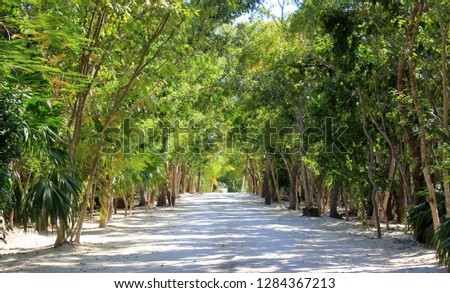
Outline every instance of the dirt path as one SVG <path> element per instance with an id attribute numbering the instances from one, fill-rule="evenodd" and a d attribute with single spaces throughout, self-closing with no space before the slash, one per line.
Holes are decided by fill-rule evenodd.
<path id="1" fill-rule="evenodd" d="M 374 232 L 363 230 L 359 224 L 352 222 L 348 223 L 326 217 L 318 218 L 302 218 L 299 214 L 279 206 L 265 206 L 257 195 L 223 194 L 184 195 L 177 202 L 177 207 L 148 211 L 138 210 L 125 220 L 120 214 L 102 231 L 93 224 L 88 224 L 82 236 L 83 245 L 66 245 L 57 249 L 49 248 L 55 237 L 30 236 L 22 235 L 20 241 L 12 239 L 8 245 L 0 244 L 0 272 L 135 272 L 188 273 L 203 272 L 216 273 L 243 272 L 323 272 L 443 272 L 443 268 L 438 268 L 433 251 L 414 241 L 410 235 L 405 235 L 399 228 L 384 234 L 384 239 L 374 239 Z"/>

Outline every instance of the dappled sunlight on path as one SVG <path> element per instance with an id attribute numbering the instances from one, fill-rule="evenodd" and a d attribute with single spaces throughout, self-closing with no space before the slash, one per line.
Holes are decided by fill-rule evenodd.
<path id="1" fill-rule="evenodd" d="M 250 195 L 213 193 L 209 194 L 188 194 L 181 197 L 174 208 L 166 208 L 148 211 L 136 210 L 127 219 L 117 214 L 107 228 L 102 230 L 91 225 L 84 230 L 81 245 L 68 245 L 55 249 L 33 250 L 25 253 L 2 255 L 0 262 L 2 272 L 133 272 L 137 273 L 154 272 L 168 273 L 197 272 L 219 273 L 238 272 L 400 272 L 438 272 L 434 252 L 417 243 L 399 231 L 391 233 L 382 239 L 375 239 L 372 232 L 364 231 L 357 223 L 348 223 L 326 217 L 318 218 L 300 217 L 297 211 L 289 211 L 280 206 L 264 206 L 260 197 Z"/>

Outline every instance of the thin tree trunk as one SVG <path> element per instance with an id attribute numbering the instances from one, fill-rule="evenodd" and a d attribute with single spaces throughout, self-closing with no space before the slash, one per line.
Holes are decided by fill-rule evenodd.
<path id="1" fill-rule="evenodd" d="M 330 187 L 326 187 L 325 189 L 325 193 L 324 202 L 325 200 L 323 207 L 323 213 L 325 213 L 328 206 L 330 207 L 330 212 L 331 210 L 331 194 L 332 192 Z"/>
<path id="2" fill-rule="evenodd" d="M 99 228 L 106 228 L 108 219 L 109 219 L 110 205 L 110 200 L 111 196 L 110 191 L 110 180 L 106 177 L 105 182 L 103 189 L 103 193 L 102 191 L 100 195 L 101 199 L 100 202 L 101 206 L 100 211 L 100 219 Z"/>
<path id="3" fill-rule="evenodd" d="M 47 231 L 48 227 L 47 225 L 46 227 L 46 219 L 47 217 L 45 212 L 45 208 L 41 208 L 40 219 L 39 224 L 37 228 L 39 233 L 43 233 L 43 232 Z"/>
<path id="4" fill-rule="evenodd" d="M 271 159 L 270 155 L 267 151 L 266 154 L 266 159 L 264 177 L 264 191 L 265 203 L 266 205 L 270 205 L 271 203 L 271 198 L 270 179 Z"/>
<path id="5" fill-rule="evenodd" d="M 174 165 L 172 171 L 172 185 L 171 202 L 171 206 L 175 206 L 176 197 L 179 195 L 180 174 L 179 170 L 180 165 L 178 162 L 178 157 L 175 165 L 174 163 Z"/>
<path id="6" fill-rule="evenodd" d="M 187 169 L 186 164 L 183 163 L 181 167 L 181 194 L 182 194 L 186 193 L 187 187 Z"/>
<path id="7" fill-rule="evenodd" d="M 201 184 L 202 174 L 200 169 L 197 174 L 197 192 L 200 193 L 201 191 Z"/>
<path id="8" fill-rule="evenodd" d="M 381 116 L 382 122 L 381 127 L 376 121 L 372 115 L 370 115 L 372 123 L 374 124 L 385 139 L 389 146 L 390 150 L 390 154 L 394 160 L 398 170 L 401 176 L 401 179 L 404 185 L 404 192 L 402 195 L 404 198 L 399 202 L 403 203 L 399 209 L 406 210 L 407 205 L 408 201 L 412 203 L 412 194 L 409 177 L 406 171 L 407 169 L 406 163 L 400 161 L 398 156 L 398 152 L 394 145 L 392 141 L 387 134 L 386 125 L 385 121 L 384 116 Z"/>
<path id="9" fill-rule="evenodd" d="M 160 188 L 160 197 L 159 195 L 157 206 L 166 206 L 167 202 L 167 195 L 166 197 L 167 192 L 167 188 L 165 186 Z"/>
<path id="10" fill-rule="evenodd" d="M 125 194 L 122 197 L 122 199 L 124 203 L 125 211 L 124 216 L 127 217 L 128 215 L 128 210 L 129 204 L 128 206 L 128 201 Z"/>
<path id="11" fill-rule="evenodd" d="M 372 190 L 371 199 L 373 206 L 373 214 L 372 216 L 375 221 L 375 223 L 377 230 L 377 238 L 381 238 L 381 230 L 379 214 L 379 210 L 377 202 L 377 197 L 378 187 L 376 182 L 373 177 L 373 169 L 375 161 L 374 142 L 367 128 L 367 122 L 364 111 L 362 111 L 362 115 L 363 129 L 364 133 L 368 140 L 369 156 L 368 172 L 367 170 L 369 180 L 372 186 Z M 362 106 L 363 104 L 362 93 L 358 89 L 359 99 Z"/>
<path id="12" fill-rule="evenodd" d="M 143 186 L 140 186 L 139 189 L 139 206 L 146 206 L 147 201 L 145 193 L 145 190 Z"/>
<path id="13" fill-rule="evenodd" d="M 112 219 L 112 216 L 114 212 L 114 199 L 112 195 L 110 193 L 109 200 L 109 204 L 108 221 Z"/>
<path id="14" fill-rule="evenodd" d="M 90 201 L 89 205 L 90 211 L 90 216 L 89 214 L 90 221 L 94 222 L 95 205 L 95 200 L 97 184 L 97 181 L 95 181 L 92 194 L 91 195 L 89 201 Z"/>
<path id="15" fill-rule="evenodd" d="M 292 210 L 297 210 L 299 205 L 299 203 L 297 193 L 297 180 L 299 168 L 300 151 L 297 151 L 294 156 L 294 161 L 291 174 L 291 180 L 290 193 L 291 193 L 289 209 Z"/>
<path id="16" fill-rule="evenodd" d="M 278 177 L 277 175 L 275 163 L 272 163 L 271 166 L 271 177 L 275 193 L 275 197 L 277 203 L 278 202 L 280 201 L 280 190 L 278 182 Z M 275 162 L 275 160 L 272 161 Z"/>
<path id="17" fill-rule="evenodd" d="M 387 208 L 388 200 L 389 196 L 385 196 L 383 197 L 380 192 L 377 192 L 378 201 L 381 208 L 382 214 L 382 220 L 386 221 L 385 222 L 386 228 L 388 230 L 390 229 L 389 225 L 389 221 L 387 212 Z"/>
<path id="18" fill-rule="evenodd" d="M 408 108 L 403 98 L 397 99 L 399 106 L 399 116 L 402 122 L 402 126 L 404 137 L 414 160 L 414 170 L 412 174 L 413 182 L 413 187 L 410 191 L 412 197 L 422 186 L 422 175 L 420 163 L 421 161 L 421 157 L 418 143 L 407 117 Z M 419 9 L 420 3 L 416 2 L 411 13 L 412 22 L 408 24 L 404 36 L 405 40 L 405 44 L 399 56 L 397 71 L 397 86 L 396 91 L 399 96 L 404 94 L 407 64 L 406 55 L 407 57 L 409 43 L 414 34 L 414 21 L 419 13 Z M 406 183 L 409 185 L 407 178 L 404 178 Z M 403 38 L 402 34 L 401 38 Z"/>
<path id="19" fill-rule="evenodd" d="M 305 208 L 309 209 L 310 208 L 312 207 L 313 199 L 312 201 L 311 195 L 312 193 L 310 192 L 309 183 L 308 173 L 306 165 L 302 159 L 301 167 L 302 171 L 301 173 L 302 177 L 302 181 L 301 181 L 304 194 L 305 198 Z"/>
<path id="20" fill-rule="evenodd" d="M 331 193 L 330 204 L 330 217 L 340 219 L 342 219 L 341 215 L 339 214 L 337 209 L 338 205 L 339 194 L 340 190 L 340 185 L 341 185 L 338 179 L 334 178 L 333 181 L 333 189 Z"/>
<path id="21" fill-rule="evenodd" d="M 195 193 L 194 188 L 194 176 L 192 175 L 190 175 L 189 182 L 189 188 L 188 192 L 191 193 Z"/>
<path id="22" fill-rule="evenodd" d="M 57 232 L 57 236 L 56 240 L 54 244 L 54 248 L 56 248 L 60 246 L 65 243 L 66 239 L 66 232 L 65 228 L 60 225 L 60 223 L 57 223 L 56 228 Z"/>
<path id="23" fill-rule="evenodd" d="M 346 192 L 344 192 L 343 197 L 345 213 L 345 220 L 348 221 L 350 220 L 349 215 L 348 198 L 348 193 Z"/>
<path id="24" fill-rule="evenodd" d="M 307 167 L 305 161 L 307 149 L 305 148 L 307 147 L 303 140 L 303 136 L 305 129 L 305 121 L 303 111 L 303 101 L 299 97 L 297 106 L 298 108 L 297 117 L 297 121 L 299 133 L 300 137 L 302 138 L 300 150 L 301 158 L 300 156 L 301 164 L 302 186 L 305 197 L 305 208 L 310 209 L 312 206 L 312 193 L 310 192 L 310 188 L 309 184 Z"/>
<path id="25" fill-rule="evenodd" d="M 74 242 L 79 243 L 80 243 L 80 238 L 86 212 L 88 200 L 91 194 L 93 185 L 94 184 L 98 166 L 100 159 L 100 154 L 97 154 L 94 159 L 92 163 L 90 172 L 89 173 L 89 177 L 88 184 L 86 188 L 86 194 L 84 198 L 84 202 L 83 202 L 80 215 L 77 222 L 75 238 Z"/>
<path id="26" fill-rule="evenodd" d="M 447 25 L 441 20 L 442 41 L 441 50 L 441 71 L 442 79 L 443 101 L 443 131 L 446 138 L 448 138 L 450 133 L 449 130 L 449 116 L 448 112 L 449 102 L 448 90 L 447 75 L 447 42 L 450 25 L 450 20 Z M 450 185 L 447 181 L 449 178 L 449 173 L 447 168 L 444 168 L 443 173 L 444 189 L 446 204 L 446 218 L 450 218 Z M 442 159 L 444 163 L 448 161 L 448 154 L 446 148 L 444 148 L 443 153 Z"/>
<path id="27" fill-rule="evenodd" d="M 428 200 L 432 213 L 433 225 L 435 232 L 439 229 L 440 223 L 438 212 L 436 195 L 435 192 L 435 187 L 431 175 L 428 162 L 426 133 L 425 124 L 425 114 L 419 100 L 419 93 L 416 76 L 415 77 L 416 69 L 416 63 L 413 55 L 416 37 L 418 33 L 420 17 L 422 14 L 422 3 L 418 1 L 414 5 L 418 7 L 419 12 L 416 17 L 411 18 L 411 23 L 414 24 L 414 29 L 410 39 L 408 54 L 408 61 L 410 73 L 410 86 L 416 112 L 418 117 L 419 127 L 420 155 L 421 153 L 422 169 L 428 192 Z"/>

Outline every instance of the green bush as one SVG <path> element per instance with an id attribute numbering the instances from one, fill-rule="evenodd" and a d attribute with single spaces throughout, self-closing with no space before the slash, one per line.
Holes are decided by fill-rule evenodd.
<path id="1" fill-rule="evenodd" d="M 425 202 L 412 206 L 408 209 L 407 222 L 407 227 L 409 231 L 413 231 L 415 239 L 420 242 L 435 247 L 436 242 L 434 241 L 435 239 L 431 210 L 428 202 Z M 437 193 L 438 207 L 439 215 L 445 215 L 445 197 L 442 192 L 438 191 Z M 426 197 L 428 195 L 424 193 L 422 196 Z"/>
<path id="2" fill-rule="evenodd" d="M 446 218 L 441 224 L 436 236 L 437 256 L 439 260 L 439 264 L 442 265 L 446 266 L 448 272 L 450 273 L 450 218 Z"/>
<path id="3" fill-rule="evenodd" d="M 450 219 L 445 219 L 444 216 L 446 212 L 445 205 L 445 198 L 442 192 L 437 192 L 438 200 L 438 211 L 441 216 L 441 224 L 436 236 L 434 232 L 431 211 L 428 201 L 409 208 L 407 218 L 408 230 L 413 231 L 415 237 L 418 241 L 426 244 L 436 249 L 437 253 L 437 257 L 439 260 L 439 264 L 445 266 L 450 274 Z"/>

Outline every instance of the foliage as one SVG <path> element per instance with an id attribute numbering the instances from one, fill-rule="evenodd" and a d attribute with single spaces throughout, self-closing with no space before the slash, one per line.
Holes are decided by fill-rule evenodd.
<path id="1" fill-rule="evenodd" d="M 59 225 L 58 229 L 69 230 L 69 220 L 71 208 L 75 208 L 75 203 L 79 202 L 79 195 L 81 191 L 81 182 L 72 176 L 72 171 L 61 167 L 53 169 L 50 173 L 37 176 L 32 183 L 32 187 L 26 196 L 22 205 L 22 212 L 21 210 L 23 224 L 26 230 L 28 221 L 30 220 L 39 226 L 47 228 L 49 225 L 54 226 Z"/>
<path id="2" fill-rule="evenodd" d="M 11 183 L 13 172 L 11 165 L 13 160 L 20 156 L 23 143 L 25 124 L 24 118 L 26 101 L 28 96 L 25 88 L 15 87 L 3 81 L 0 84 L 0 144 L 1 145 L 0 152 L 0 210 L 3 210 L 7 214 L 9 213 L 12 207 L 11 192 L 12 194 Z"/>
<path id="3" fill-rule="evenodd" d="M 450 273 L 450 218 L 448 218 L 442 222 L 439 231 L 438 231 L 436 236 L 437 248 L 437 255 L 440 264 L 446 266 L 448 272 Z"/>
<path id="4" fill-rule="evenodd" d="M 294 1 L 298 7 L 296 11 L 279 19 L 264 7 L 258 10 L 262 15 L 235 24 L 232 20 L 258 5 L 262 1 L 124 1 L 21 1 L 7 0 L 0 3 L 0 115 L 0 208 L 25 224 L 30 221 L 38 226 L 57 225 L 67 232 L 76 226 L 81 231 L 85 208 L 92 193 L 101 192 L 103 206 L 113 196 L 130 196 L 137 190 L 168 190 L 176 196 L 183 172 L 184 181 L 203 176 L 203 190 L 209 190 L 209 180 L 213 175 L 232 190 L 240 190 L 243 178 L 252 184 L 253 192 L 260 192 L 264 168 L 270 167 L 264 179 L 271 189 L 296 192 L 297 180 L 302 185 L 300 198 L 323 204 L 327 192 L 340 189 L 340 196 L 349 195 L 349 205 L 365 221 L 372 176 L 380 194 L 387 197 L 391 217 L 402 222 L 405 206 L 410 205 L 408 224 L 418 240 L 432 244 L 437 214 L 442 217 L 444 202 L 450 200 L 450 194 L 439 195 L 439 209 L 429 210 L 433 200 L 419 194 L 426 187 L 431 195 L 435 189 L 442 193 L 446 171 L 442 163 L 448 152 L 448 125 L 444 107 L 446 59 L 444 48 L 448 42 L 449 5 L 441 1 L 425 1 L 344 3 L 332 0 Z M 367 121 L 367 131 L 374 141 L 375 163 L 368 173 L 369 149 L 363 132 L 362 121 Z M 447 244 L 442 232 L 439 251 L 443 263 L 448 263 Z M 269 153 L 271 158 L 270 166 L 263 163 Z"/>
<path id="5" fill-rule="evenodd" d="M 408 230 L 414 232 L 415 239 L 419 241 L 426 244 L 431 246 L 435 246 L 436 242 L 435 232 L 433 228 L 433 224 L 431 216 L 431 210 L 429 205 L 426 201 L 414 206 L 410 206 L 408 211 L 407 220 Z M 444 196 L 441 191 L 438 197 L 438 201 L 439 213 L 444 216 L 445 213 L 445 200 Z M 426 194 L 421 195 L 425 198 Z"/>

